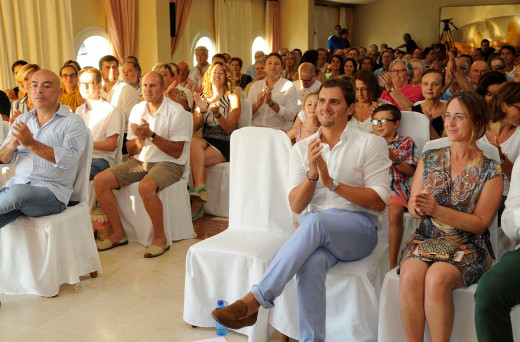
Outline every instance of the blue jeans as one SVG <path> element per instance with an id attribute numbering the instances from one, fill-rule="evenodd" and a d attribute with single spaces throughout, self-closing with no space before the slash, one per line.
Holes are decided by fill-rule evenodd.
<path id="1" fill-rule="evenodd" d="M 300 226 L 282 247 L 258 284 L 253 286 L 251 291 L 262 307 L 269 308 L 274 306 L 273 302 L 282 292 L 288 281 L 296 274 L 299 323 L 299 341 L 324 341 L 326 329 L 326 299 L 325 282 L 327 271 L 339 261 L 354 261 L 367 257 L 377 245 L 376 216 L 363 212 L 354 212 L 337 209 L 330 209 L 324 212 L 309 212 L 299 218 Z"/>
<path id="2" fill-rule="evenodd" d="M 96 175 L 102 171 L 109 168 L 109 163 L 105 160 L 101 158 L 95 158 L 93 159 L 92 159 L 90 175 L 90 180 L 93 180 Z"/>
<path id="3" fill-rule="evenodd" d="M 28 184 L 16 184 L 10 187 L 0 190 L 0 229 L 20 216 L 24 215 L 32 217 L 36 217 L 57 214 L 65 210 L 66 206 L 56 198 L 52 191 L 44 187 L 32 186 Z"/>

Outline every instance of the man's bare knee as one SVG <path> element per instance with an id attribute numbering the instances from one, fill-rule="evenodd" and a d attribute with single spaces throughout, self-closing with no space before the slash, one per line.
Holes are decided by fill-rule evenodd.
<path id="1" fill-rule="evenodd" d="M 138 186 L 140 196 L 143 200 L 150 197 L 151 196 L 155 196 L 158 190 L 158 186 L 154 179 L 153 179 L 149 177 L 144 177 L 139 183 L 139 188 Z"/>
<path id="2" fill-rule="evenodd" d="M 100 191 L 108 189 L 110 189 L 110 190 L 119 188 L 119 184 L 115 176 L 111 171 L 105 170 L 98 174 L 94 177 L 94 186 L 96 190 L 96 191 L 101 190 Z"/>

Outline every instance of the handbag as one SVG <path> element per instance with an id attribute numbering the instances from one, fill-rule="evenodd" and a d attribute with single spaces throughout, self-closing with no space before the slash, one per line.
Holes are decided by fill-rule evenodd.
<path id="1" fill-rule="evenodd" d="M 428 260 L 435 261 L 448 261 L 452 259 L 455 255 L 459 249 L 457 243 L 440 239 L 426 239 L 419 244 L 418 249 L 419 256 Z"/>
<path id="2" fill-rule="evenodd" d="M 112 233 L 112 228 L 105 214 L 100 207 L 96 207 L 91 210 L 90 214 L 93 228 L 95 234 L 99 240 L 104 240 L 108 238 Z"/>

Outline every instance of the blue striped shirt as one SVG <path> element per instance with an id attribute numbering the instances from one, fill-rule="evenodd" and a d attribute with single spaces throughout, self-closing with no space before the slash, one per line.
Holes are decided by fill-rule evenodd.
<path id="1" fill-rule="evenodd" d="M 15 175 L 8 180 L 7 187 L 17 184 L 28 184 L 45 187 L 52 191 L 60 202 L 67 204 L 73 191 L 73 185 L 76 177 L 79 161 L 86 144 L 86 127 L 80 116 L 68 111 L 61 104 L 59 109 L 49 121 L 40 128 L 36 116 L 36 109 L 19 116 L 16 120 L 25 122 L 36 140 L 53 148 L 56 163 L 52 163 L 35 154 L 24 146 L 18 146 L 9 165 L 1 165 L 8 166 L 12 165 L 18 155 L 18 160 L 15 170 Z M 1 147 L 2 149 L 11 139 L 12 128 Z"/>

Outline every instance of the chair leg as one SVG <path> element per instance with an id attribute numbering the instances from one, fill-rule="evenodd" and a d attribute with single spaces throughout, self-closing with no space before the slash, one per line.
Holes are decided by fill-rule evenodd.
<path id="1" fill-rule="evenodd" d="M 287 336 L 282 334 L 282 342 L 289 342 L 290 340 L 291 339 Z"/>
<path id="2" fill-rule="evenodd" d="M 193 328 L 197 328 L 199 326 L 193 325 L 190 326 Z"/>
<path id="3" fill-rule="evenodd" d="M 97 278 L 98 274 L 98 272 L 96 271 L 90 273 L 91 278 Z"/>

